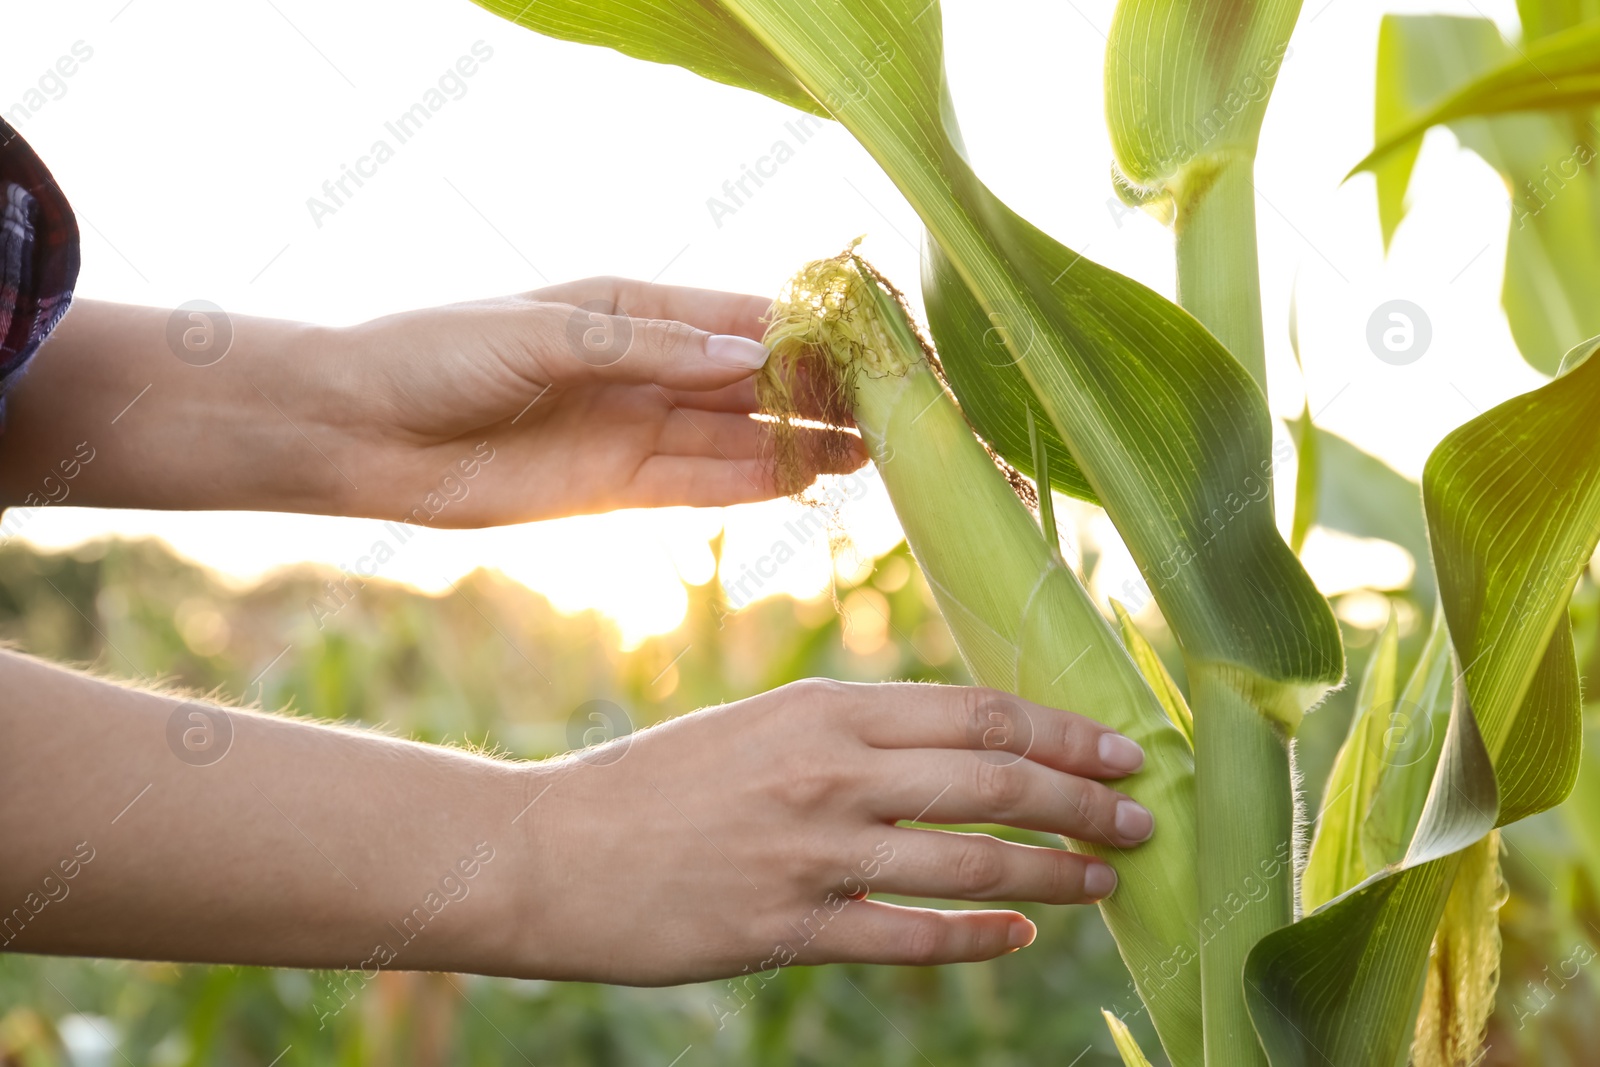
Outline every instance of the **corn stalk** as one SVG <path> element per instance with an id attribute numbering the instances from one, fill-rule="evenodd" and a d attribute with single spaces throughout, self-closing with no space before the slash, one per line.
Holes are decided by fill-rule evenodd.
<path id="1" fill-rule="evenodd" d="M 1260 125 L 1299 10 L 1299 0 L 1272 0 L 1242 7 L 1217 0 L 1122 0 L 1116 11 L 1106 63 L 1107 111 L 1116 159 L 1119 192 L 1171 222 L 1175 235 L 1178 302 L 1212 331 L 1265 394 L 1267 385 L 1258 264 L 1253 168 Z M 1239 980 L 1246 954 L 1262 937 L 1295 920 L 1294 852 L 1296 800 L 1289 745 L 1300 716 L 1321 691 L 1235 663 L 1200 662 L 1187 647 L 1194 713 L 1200 845 L 1200 912 L 1215 934 L 1201 941 L 1207 1064 L 1264 1065 Z"/>

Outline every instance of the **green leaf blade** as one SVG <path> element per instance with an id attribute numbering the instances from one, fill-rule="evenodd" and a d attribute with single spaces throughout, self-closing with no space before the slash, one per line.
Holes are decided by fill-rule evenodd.
<path id="1" fill-rule="evenodd" d="M 1600 22 L 1582 24 L 1546 37 L 1518 50 L 1518 55 L 1453 92 L 1419 116 L 1388 135 L 1350 171 L 1351 175 L 1370 169 L 1393 152 L 1415 140 L 1433 126 L 1460 119 L 1529 111 L 1561 111 L 1600 104 Z"/>

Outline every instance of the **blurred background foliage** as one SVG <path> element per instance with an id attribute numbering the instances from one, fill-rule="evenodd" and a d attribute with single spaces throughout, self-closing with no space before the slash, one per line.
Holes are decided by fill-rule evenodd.
<path id="1" fill-rule="evenodd" d="M 136 683 L 157 684 L 292 714 L 349 721 L 419 740 L 483 748 L 517 759 L 561 753 L 587 724 L 578 709 L 596 698 L 622 706 L 636 727 L 813 675 L 862 680 L 967 681 L 927 589 L 903 545 L 856 574 L 841 574 L 833 597 L 806 602 L 774 597 L 729 614 L 716 583 L 690 588 L 690 609 L 680 628 L 623 651 L 614 629 L 596 615 L 563 616 L 526 588 L 482 570 L 435 598 L 375 580 L 332 593 L 345 576 L 309 567 L 280 573 L 253 587 L 233 589 L 154 542 L 111 541 L 48 555 L 14 542 L 0 548 L 0 640 L 30 653 Z M 989 963 L 928 970 L 866 967 L 790 968 L 742 999 L 724 982 L 654 990 L 395 972 L 363 984 L 344 973 L 63 959 L 0 953 L 0 1065 L 370 1064 L 821 1065 L 1117 1065 L 1099 1007 L 1125 1015 L 1147 1051 L 1158 1048 L 1113 945 L 1094 909 L 1021 906 L 1040 928 L 1032 948 Z M 1580 787 L 1565 805 L 1506 831 L 1503 975 L 1485 1063 L 1588 1064 L 1599 1041 L 1600 944 L 1600 759 L 1590 747 Z M 1348 593 L 1338 604 L 1356 678 L 1389 610 L 1402 624 L 1404 658 L 1417 655 L 1432 608 L 1407 589 Z M 1349 687 L 1308 717 L 1297 752 L 1311 813 L 1351 713 Z M 1600 594 L 1586 577 L 1571 609 L 1584 676 L 1595 671 Z M 1156 616 L 1147 630 L 1181 682 L 1176 653 Z"/>

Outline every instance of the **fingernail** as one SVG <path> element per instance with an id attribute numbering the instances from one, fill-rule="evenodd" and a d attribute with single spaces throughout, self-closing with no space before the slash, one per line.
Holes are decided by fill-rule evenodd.
<path id="1" fill-rule="evenodd" d="M 706 358 L 711 362 L 725 366 L 743 369 L 756 369 L 762 367 L 769 357 L 769 350 L 759 342 L 741 335 L 710 335 L 705 344 Z"/>
<path id="2" fill-rule="evenodd" d="M 1012 949 L 1020 949 L 1032 943 L 1036 935 L 1036 930 L 1032 923 L 1023 919 L 1015 919 L 1010 922 L 1007 937 L 1007 948 Z"/>
<path id="3" fill-rule="evenodd" d="M 1119 837 L 1126 841 L 1136 843 L 1146 841 L 1153 834 L 1153 817 L 1149 811 L 1134 800 L 1125 798 L 1118 801 L 1114 821 L 1115 828 Z"/>
<path id="4" fill-rule="evenodd" d="M 1108 732 L 1102 734 L 1098 743 L 1098 749 L 1100 760 L 1105 767 L 1115 772 L 1130 773 L 1139 769 L 1145 760 L 1144 751 L 1136 742 L 1120 734 Z"/>
<path id="5" fill-rule="evenodd" d="M 1106 863 L 1094 862 L 1088 865 L 1084 878 L 1084 892 L 1087 897 L 1097 901 L 1107 897 L 1115 890 L 1118 880 L 1115 871 Z"/>

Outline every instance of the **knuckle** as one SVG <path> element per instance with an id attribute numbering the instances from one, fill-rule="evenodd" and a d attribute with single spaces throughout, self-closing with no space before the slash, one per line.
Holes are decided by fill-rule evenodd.
<path id="1" fill-rule="evenodd" d="M 995 819 L 1003 820 L 1016 813 L 1026 794 L 1026 781 L 1018 766 L 1014 763 L 979 758 L 973 760 L 974 770 L 973 794 L 983 812 Z"/>
<path id="2" fill-rule="evenodd" d="M 831 679 L 818 677 L 810 677 L 786 684 L 779 691 L 800 702 L 803 706 L 810 707 L 825 706 L 836 702 L 842 695 L 845 689 L 844 684 Z"/>
<path id="3" fill-rule="evenodd" d="M 702 335 L 701 331 L 680 321 L 664 319 L 647 319 L 642 325 L 641 332 L 663 356 L 671 359 L 682 355 Z"/>
<path id="4" fill-rule="evenodd" d="M 1105 785 L 1084 779 L 1077 779 L 1070 793 L 1074 805 L 1087 829 L 1099 837 L 1110 838 L 1115 836 L 1114 822 L 1119 794 Z"/>
<path id="5" fill-rule="evenodd" d="M 937 915 L 919 915 L 912 919 L 906 932 L 904 947 L 907 961 L 913 964 L 925 965 L 937 962 L 941 959 L 947 936 L 945 924 Z"/>
<path id="6" fill-rule="evenodd" d="M 815 722 L 836 723 L 847 721 L 856 703 L 852 687 L 846 683 L 830 679 L 813 677 L 790 683 L 779 690 L 786 696 L 785 703 L 793 702 L 798 705 L 798 709 Z"/>
<path id="7" fill-rule="evenodd" d="M 988 720 L 986 702 L 984 695 L 987 691 L 980 688 L 965 687 L 956 691 L 956 696 L 951 707 L 951 712 L 963 736 L 975 747 L 983 747 L 986 733 L 991 724 Z"/>
<path id="8" fill-rule="evenodd" d="M 1046 858 L 1044 878 L 1048 904 L 1074 904 L 1083 898 L 1085 861 L 1075 854 L 1062 850 L 1051 850 L 1051 855 Z"/>
<path id="9" fill-rule="evenodd" d="M 1001 888 L 1005 878 L 1005 865 L 999 851 L 980 839 L 963 843 L 955 861 L 953 870 L 957 887 L 969 899 L 987 899 L 993 897 Z"/>
<path id="10" fill-rule="evenodd" d="M 617 275 L 601 275 L 584 279 L 569 285 L 570 292 L 585 294 L 587 298 L 606 303 L 610 308 L 611 314 L 626 314 L 621 302 L 624 293 L 630 284 L 629 280 Z"/>
<path id="11" fill-rule="evenodd" d="M 1016 699 L 998 690 L 982 687 L 970 687 L 962 690 L 955 707 L 958 721 L 971 746 L 981 750 L 1018 752 L 1025 751 L 1031 741 L 1031 724 Z"/>
<path id="12" fill-rule="evenodd" d="M 1066 760 L 1075 765 L 1086 765 L 1098 762 L 1098 739 L 1103 728 L 1077 715 L 1063 714 L 1057 717 L 1057 724 L 1054 730 L 1057 747 Z"/>
<path id="13" fill-rule="evenodd" d="M 785 773 L 773 779 L 770 788 L 780 805 L 787 809 L 811 813 L 822 807 L 831 798 L 839 794 L 843 785 L 843 777 L 830 762 L 807 761 L 784 769 Z"/>

